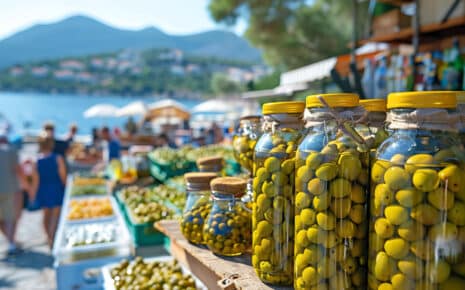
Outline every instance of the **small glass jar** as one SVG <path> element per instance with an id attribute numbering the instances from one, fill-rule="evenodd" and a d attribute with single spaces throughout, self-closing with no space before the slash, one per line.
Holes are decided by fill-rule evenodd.
<path id="1" fill-rule="evenodd" d="M 465 91 L 461 91 L 459 92 L 454 92 L 456 93 L 457 105 L 457 112 L 459 116 L 459 120 L 458 131 L 461 143 L 465 145 Z"/>
<path id="2" fill-rule="evenodd" d="M 225 175 L 224 170 L 224 160 L 222 156 L 208 156 L 210 157 L 206 157 L 200 158 L 196 161 L 197 167 L 200 172 L 216 172 L 219 176 L 223 176 Z"/>
<path id="3" fill-rule="evenodd" d="M 359 106 L 359 97 L 355 94 L 336 93 L 310 96 L 306 99 L 309 112 L 307 119 L 308 133 L 298 147 L 296 159 L 295 195 L 295 271 L 294 289 L 310 289 L 314 286 L 318 289 L 365 289 L 366 281 L 367 253 L 366 249 L 368 224 L 367 217 L 369 149 L 358 132 L 369 129 L 363 121 L 365 110 Z"/>
<path id="4" fill-rule="evenodd" d="M 451 92 L 433 92 L 390 93 L 387 102 L 389 126 L 393 131 L 392 135 L 379 146 L 371 172 L 371 187 L 373 191 L 370 208 L 370 230 L 369 253 L 370 257 L 368 283 L 369 289 L 465 289 L 464 269 L 465 263 L 465 181 L 464 151 L 456 132 L 456 95 Z"/>
<path id="5" fill-rule="evenodd" d="M 188 241 L 194 244 L 205 244 L 203 236 L 203 228 L 205 221 L 209 214 L 212 206 L 210 199 L 211 192 L 210 189 L 210 181 L 219 176 L 215 172 L 206 173 L 192 172 L 194 173 L 188 173 L 184 175 L 186 185 L 187 197 L 186 204 L 184 208 L 181 224 L 181 232 Z"/>
<path id="6" fill-rule="evenodd" d="M 368 99 L 364 100 L 360 100 L 360 105 L 364 107 L 367 112 L 367 117 L 366 122 L 368 126 L 369 132 L 359 132 L 362 136 L 371 138 L 373 140 L 371 148 L 376 149 L 388 136 L 385 124 L 386 124 L 386 101 L 383 99 Z"/>
<path id="7" fill-rule="evenodd" d="M 216 254 L 226 256 L 237 256 L 242 254 L 251 246 L 251 212 L 240 199 L 245 194 L 246 186 L 246 180 L 235 177 L 219 177 L 210 182 L 211 190 L 212 208 L 207 221 L 204 226 L 203 232 L 206 243 L 209 249 Z"/>
<path id="8" fill-rule="evenodd" d="M 294 206 L 295 154 L 297 146 L 301 139 L 304 126 L 302 119 L 305 107 L 305 102 L 276 102 L 263 104 L 264 124 L 264 131 L 256 145 L 254 154 L 253 195 L 253 249 L 252 264 L 259 278 L 266 283 L 276 285 L 291 285 L 293 281 L 294 221 Z"/>
<path id="9" fill-rule="evenodd" d="M 255 147 L 257 141 L 261 135 L 261 116 L 246 116 L 239 119 L 239 126 L 233 137 L 233 145 L 234 155 L 236 160 L 241 166 L 244 171 L 251 176 L 253 169 L 253 155 Z"/>

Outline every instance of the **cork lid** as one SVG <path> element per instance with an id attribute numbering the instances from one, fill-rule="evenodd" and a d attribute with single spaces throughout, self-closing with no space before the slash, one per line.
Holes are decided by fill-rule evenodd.
<path id="1" fill-rule="evenodd" d="M 190 172 L 192 173 L 188 173 L 184 174 L 184 178 L 186 183 L 197 184 L 205 184 L 209 186 L 211 180 L 218 177 L 217 173 L 211 172 Z"/>
<path id="2" fill-rule="evenodd" d="M 235 197 L 239 197 L 241 196 L 245 193 L 247 184 L 246 180 L 241 178 L 235 177 L 221 177 L 213 179 L 210 183 L 211 189 L 214 192 L 218 192 L 224 194 L 229 194 L 237 196 Z"/>
<path id="3" fill-rule="evenodd" d="M 196 162 L 198 166 L 209 166 L 222 165 L 223 163 L 223 157 L 221 156 L 210 156 L 208 157 L 198 158 Z"/>

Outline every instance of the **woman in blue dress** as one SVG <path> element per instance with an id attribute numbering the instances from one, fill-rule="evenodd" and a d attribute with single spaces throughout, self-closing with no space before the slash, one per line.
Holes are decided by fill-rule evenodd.
<path id="1" fill-rule="evenodd" d="M 63 157 L 53 152 L 54 146 L 54 141 L 52 137 L 46 136 L 39 137 L 39 155 L 32 174 L 31 200 L 36 200 L 38 204 L 43 210 L 43 224 L 47 237 L 50 248 L 52 247 L 62 205 L 64 194 L 66 179 L 66 167 Z"/>

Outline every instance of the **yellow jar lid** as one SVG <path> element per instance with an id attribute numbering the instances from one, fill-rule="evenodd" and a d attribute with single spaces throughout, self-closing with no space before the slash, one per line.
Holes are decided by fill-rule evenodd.
<path id="1" fill-rule="evenodd" d="M 305 109 L 305 104 L 304 102 L 294 101 L 290 101 L 288 102 L 277 102 L 265 103 L 262 108 L 263 114 L 265 115 L 272 114 L 299 113 L 303 113 Z"/>
<path id="2" fill-rule="evenodd" d="M 363 99 L 365 100 L 360 100 L 360 105 L 364 107 L 368 112 L 386 112 L 386 100 L 382 99 Z"/>
<path id="3" fill-rule="evenodd" d="M 455 108 L 457 103 L 456 96 L 455 92 L 435 91 L 429 91 L 427 92 L 409 92 L 389 93 L 387 101 L 387 109 L 404 108 Z"/>
<path id="4" fill-rule="evenodd" d="M 359 102 L 359 97 L 357 94 L 349 93 L 333 93 L 331 94 L 320 94 L 307 96 L 306 101 L 306 107 L 309 108 L 322 107 L 324 106 L 320 101 L 318 97 L 322 97 L 327 102 L 330 107 L 354 107 L 358 106 Z"/>

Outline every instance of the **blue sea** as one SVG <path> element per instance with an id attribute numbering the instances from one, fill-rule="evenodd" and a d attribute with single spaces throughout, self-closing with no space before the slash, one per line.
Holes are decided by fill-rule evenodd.
<path id="1" fill-rule="evenodd" d="M 85 118 L 82 113 L 90 107 L 94 105 L 103 103 L 121 107 L 130 103 L 136 100 L 141 100 L 148 104 L 158 101 L 161 98 L 149 97 L 129 97 L 107 96 L 65 95 L 56 95 L 32 93 L 20 93 L 0 92 L 0 115 L 4 116 L 12 126 L 15 134 L 35 133 L 39 131 L 44 122 L 50 121 L 54 123 L 58 134 L 65 134 L 70 124 L 75 123 L 79 126 L 79 135 L 90 135 L 92 127 L 100 127 L 104 125 L 113 127 L 117 126 L 122 128 L 127 119 L 126 117 L 120 118 Z M 202 101 L 175 99 L 189 108 L 191 108 Z"/>

